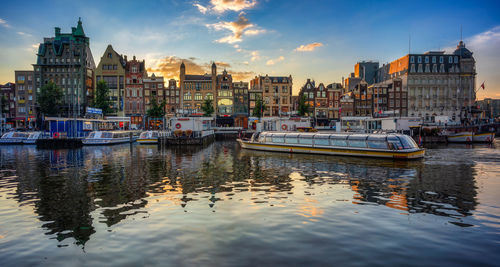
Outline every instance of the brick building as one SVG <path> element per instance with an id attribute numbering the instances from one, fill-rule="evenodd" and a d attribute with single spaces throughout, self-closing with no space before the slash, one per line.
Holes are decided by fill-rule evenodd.
<path id="1" fill-rule="evenodd" d="M 34 89 L 34 71 L 15 71 L 15 82 L 16 116 L 15 114 L 16 127 L 33 127 L 36 119 L 36 92 Z"/>
<path id="2" fill-rule="evenodd" d="M 125 116 L 124 108 L 125 86 L 125 75 L 126 61 L 124 57 L 116 52 L 111 45 L 108 45 L 95 71 L 96 83 L 101 80 L 105 81 L 109 89 L 109 95 L 112 106 L 113 112 L 108 115 L 120 116 Z"/>
<path id="3" fill-rule="evenodd" d="M 127 61 L 126 55 L 124 59 L 126 63 L 125 72 L 125 88 L 126 86 L 124 97 L 124 110 L 125 116 L 129 116 L 131 119 L 131 124 L 142 125 L 143 123 L 143 116 L 145 115 L 144 102 L 144 86 L 143 79 L 148 76 L 145 66 L 145 60 L 139 61 L 134 55 L 132 61 Z"/>
<path id="4" fill-rule="evenodd" d="M 10 82 L 3 85 L 0 85 L 0 99 L 1 103 L 0 107 L 4 107 L 3 108 L 0 112 L 2 112 L 1 117 L 6 123 L 13 122 L 16 116 L 16 97 L 15 93 L 16 91 L 16 87 L 15 83 L 10 83 Z"/>
<path id="5" fill-rule="evenodd" d="M 176 115 L 178 109 L 180 109 L 180 89 L 177 85 L 177 83 L 175 79 L 170 79 L 168 82 L 168 86 L 165 91 L 165 96 L 167 115 L 168 117 L 172 117 Z"/>
<path id="6" fill-rule="evenodd" d="M 265 103 L 267 107 L 266 111 L 264 112 L 264 116 L 287 116 L 291 114 L 291 98 L 293 82 L 292 80 L 292 76 L 260 76 L 256 77 L 250 81 L 250 88 L 256 88 L 256 91 L 262 91 L 262 96 Z"/>

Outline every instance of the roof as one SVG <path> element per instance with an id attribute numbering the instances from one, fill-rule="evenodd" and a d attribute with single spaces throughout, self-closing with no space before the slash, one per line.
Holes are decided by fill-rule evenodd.
<path id="1" fill-rule="evenodd" d="M 185 81 L 211 81 L 212 79 L 211 75 L 206 74 L 204 75 L 185 75 Z"/>
<path id="2" fill-rule="evenodd" d="M 472 58 L 472 54 L 474 54 L 464 46 L 466 45 L 462 42 L 464 41 L 460 41 L 458 45 L 457 44 L 457 49 L 455 50 L 453 54 L 461 56 L 463 58 Z"/>

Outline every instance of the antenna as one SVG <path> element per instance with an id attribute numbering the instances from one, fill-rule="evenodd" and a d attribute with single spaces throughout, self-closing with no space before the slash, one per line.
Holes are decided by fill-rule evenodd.
<path id="1" fill-rule="evenodd" d="M 462 25 L 460 25 L 460 41 L 464 40 L 462 38 Z"/>
<path id="2" fill-rule="evenodd" d="M 411 34 L 409 34 L 409 37 L 408 50 L 409 48 L 408 53 L 409 55 L 411 52 Z"/>

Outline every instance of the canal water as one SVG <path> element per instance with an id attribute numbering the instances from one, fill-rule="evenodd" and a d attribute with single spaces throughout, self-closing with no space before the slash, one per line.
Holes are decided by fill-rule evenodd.
<path id="1" fill-rule="evenodd" d="M 207 147 L 175 148 L 158 150 L 156 146 L 130 144 L 102 147 L 86 147 L 74 150 L 39 150 L 31 146 L 0 146 L 0 266 L 62 265 L 66 266 L 163 265 L 189 266 L 362 265 L 494 265 L 500 263 L 500 144 L 471 146 L 461 145 L 438 146 L 427 150 L 425 159 L 407 162 L 361 158 L 271 153 L 243 150 L 234 142 L 215 142 Z"/>

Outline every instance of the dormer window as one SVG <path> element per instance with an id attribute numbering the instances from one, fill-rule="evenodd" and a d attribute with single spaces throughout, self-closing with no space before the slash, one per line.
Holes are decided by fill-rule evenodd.
<path id="1" fill-rule="evenodd" d="M 429 63 L 429 58 L 427 55 L 425 58 L 425 63 Z"/>
<path id="2" fill-rule="evenodd" d="M 414 56 L 411 56 L 410 59 L 410 63 L 414 63 Z"/>
<path id="3" fill-rule="evenodd" d="M 442 63 L 444 63 L 444 59 L 443 56 L 440 56 L 439 62 Z"/>
<path id="4" fill-rule="evenodd" d="M 418 63 L 422 63 L 422 57 L 420 56 L 418 56 Z"/>
<path id="5" fill-rule="evenodd" d="M 454 63 L 458 63 L 458 56 L 455 56 L 454 59 Z"/>
<path id="6" fill-rule="evenodd" d="M 311 89 L 311 85 L 309 84 L 307 84 L 307 89 Z"/>
<path id="7" fill-rule="evenodd" d="M 453 59 L 452 56 L 449 56 L 449 63 L 453 63 Z"/>
<path id="8" fill-rule="evenodd" d="M 434 55 L 432 58 L 432 63 L 436 63 L 436 58 Z"/>

